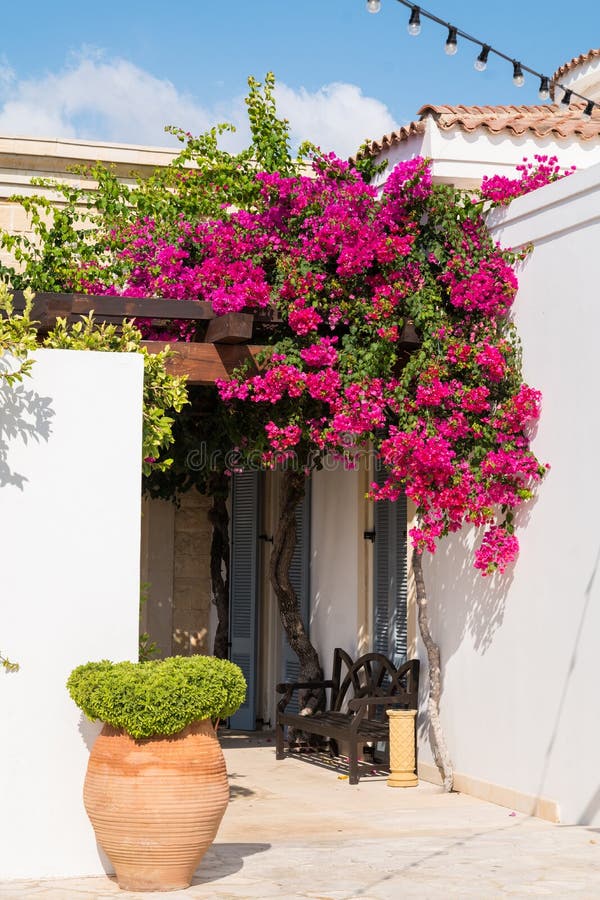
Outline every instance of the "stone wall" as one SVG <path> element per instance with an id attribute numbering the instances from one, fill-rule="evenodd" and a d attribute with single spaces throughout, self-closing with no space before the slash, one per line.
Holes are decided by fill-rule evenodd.
<path id="1" fill-rule="evenodd" d="M 200 653 L 210 653 L 209 628 L 211 602 L 210 557 L 211 528 L 208 518 L 209 500 L 196 491 L 192 491 L 182 497 L 179 508 L 170 502 L 159 500 L 145 500 L 142 528 L 141 580 L 148 585 L 148 599 L 142 611 L 142 631 L 148 632 L 150 640 L 157 642 L 161 656 Z"/>
<path id="2" fill-rule="evenodd" d="M 181 497 L 181 506 L 174 511 L 174 574 L 172 640 L 172 654 L 210 653 L 212 649 L 208 645 L 211 593 L 210 560 L 211 527 L 208 517 L 210 499 L 193 490 Z"/>
<path id="3" fill-rule="evenodd" d="M 68 170 L 74 166 L 91 165 L 99 161 L 112 168 L 123 182 L 131 185 L 135 183 L 134 172 L 142 177 L 148 177 L 154 169 L 163 167 L 169 164 L 178 151 L 162 148 L 94 142 L 72 139 L 13 138 L 0 136 L 0 228 L 12 234 L 32 233 L 28 217 L 19 204 L 10 199 L 15 195 L 41 194 L 57 205 L 61 204 L 61 195 L 50 189 L 31 185 L 31 177 L 56 179 L 74 186 L 84 186 L 93 188 L 95 184 Z M 5 262 L 10 261 L 10 255 L 2 251 L 0 257 Z"/>

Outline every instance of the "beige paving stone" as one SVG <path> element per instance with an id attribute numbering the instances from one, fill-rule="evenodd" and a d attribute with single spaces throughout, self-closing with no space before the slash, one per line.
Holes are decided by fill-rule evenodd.
<path id="1" fill-rule="evenodd" d="M 242 736 L 224 733 L 221 737 L 230 775 L 232 799 L 215 843 L 205 857 L 189 890 L 166 894 L 121 892 L 113 879 L 103 878 L 21 882 L 0 885 L 0 900 L 110 900 L 150 900 L 168 897 L 179 900 L 403 900 L 408 897 L 429 900 L 546 897 L 600 899 L 600 829 L 556 826 L 461 794 L 443 794 L 440 788 L 423 782 L 417 788 L 395 789 L 387 788 L 384 775 L 372 773 L 373 766 L 365 765 L 359 786 L 338 778 L 345 773 L 345 763 L 338 768 L 317 755 L 275 761 L 272 736 Z"/>

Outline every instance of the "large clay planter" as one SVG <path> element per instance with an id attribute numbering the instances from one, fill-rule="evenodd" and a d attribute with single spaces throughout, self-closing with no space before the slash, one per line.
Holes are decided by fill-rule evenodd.
<path id="1" fill-rule="evenodd" d="M 228 802 L 229 790 L 224 758 L 211 720 L 194 722 L 176 735 L 136 740 L 121 730 L 105 725 L 91 752 L 84 787 L 84 802 L 98 841 L 114 866 L 120 888 L 132 891 L 163 891 L 187 888 L 199 863 L 215 837 Z"/>

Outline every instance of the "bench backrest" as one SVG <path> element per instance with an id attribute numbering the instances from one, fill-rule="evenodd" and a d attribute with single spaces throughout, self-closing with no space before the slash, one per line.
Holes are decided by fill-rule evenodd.
<path id="1" fill-rule="evenodd" d="M 410 709 L 418 709 L 418 696 L 419 660 L 410 660 L 397 667 L 381 653 L 367 653 L 354 661 L 347 652 L 338 647 L 334 651 L 334 659 L 332 679 L 334 683 L 331 700 L 331 711 L 340 711 L 348 700 L 367 696 L 398 696 L 398 706 Z"/>

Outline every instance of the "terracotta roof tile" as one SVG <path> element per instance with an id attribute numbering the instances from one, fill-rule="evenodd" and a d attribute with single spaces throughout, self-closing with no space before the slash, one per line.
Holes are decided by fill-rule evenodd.
<path id="1" fill-rule="evenodd" d="M 420 119 L 369 143 L 366 150 L 367 155 L 374 155 L 406 140 L 414 134 L 422 134 L 425 130 L 425 119 L 431 115 L 439 129 L 444 130 L 455 128 L 471 133 L 481 128 L 495 134 L 506 132 L 518 136 L 530 133 L 538 137 L 570 138 L 577 135 L 582 141 L 600 137 L 600 109 L 595 109 L 591 118 L 581 116 L 584 104 L 573 103 L 567 110 L 562 104 L 522 106 L 511 106 L 425 105 L 419 111 Z"/>
<path id="2" fill-rule="evenodd" d="M 561 81 L 562 78 L 572 70 L 596 58 L 600 57 L 600 49 L 590 49 L 587 53 L 577 56 L 557 69 L 552 77 L 551 81 L 556 82 Z"/>
<path id="3" fill-rule="evenodd" d="M 385 135 L 380 139 L 369 142 L 366 149 L 366 153 L 378 153 L 407 139 L 413 135 L 425 133 L 426 124 L 423 119 L 422 121 L 413 121 L 399 129 Z"/>

